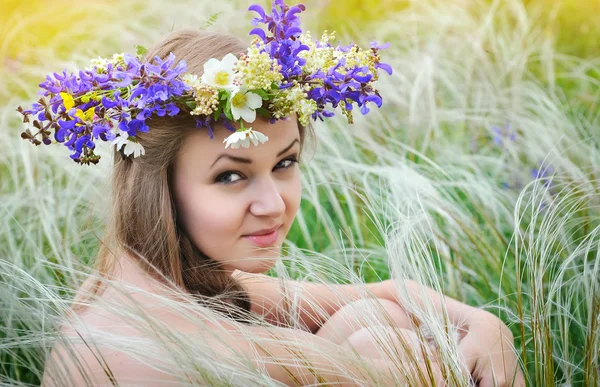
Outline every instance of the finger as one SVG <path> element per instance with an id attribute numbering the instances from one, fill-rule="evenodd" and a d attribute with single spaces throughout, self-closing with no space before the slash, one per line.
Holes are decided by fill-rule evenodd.
<path id="1" fill-rule="evenodd" d="M 525 387 L 525 381 L 523 376 L 520 371 L 516 372 L 512 372 L 507 375 L 502 372 L 495 372 L 492 366 L 490 370 L 486 371 L 484 375 L 482 375 L 479 385 L 481 387 Z"/>
<path id="2" fill-rule="evenodd" d="M 471 337 L 466 336 L 460 343 L 458 347 L 459 353 L 462 361 L 468 373 L 472 374 L 476 369 L 477 361 L 480 355 L 478 349 L 477 343 L 472 343 Z"/>
<path id="3" fill-rule="evenodd" d="M 468 386 L 476 386 L 478 381 L 480 378 L 480 367 L 478 367 L 478 362 L 481 361 L 480 357 L 479 348 L 480 346 L 474 341 L 472 336 L 467 335 L 460 343 L 458 347 L 461 364 L 464 373 L 469 379 Z"/>
<path id="4" fill-rule="evenodd" d="M 467 360 L 465 353 L 459 349 L 459 360 L 462 371 L 465 375 L 468 375 L 470 379 L 474 379 L 472 377 L 472 370 L 476 368 L 475 365 L 470 364 Z M 474 385 L 474 380 L 470 380 L 470 383 Z"/>
<path id="5" fill-rule="evenodd" d="M 517 367 L 517 371 L 513 378 L 512 377 L 509 384 L 510 386 L 519 387 L 526 387 L 525 377 L 524 376 L 518 365 Z"/>
<path id="6" fill-rule="evenodd" d="M 420 372 L 420 376 L 422 381 L 432 382 L 434 387 L 443 387 L 447 386 L 446 381 L 440 367 L 437 362 L 429 361 L 428 365 L 423 362 L 419 364 Z M 430 385 L 428 383 L 424 385 Z"/>
<path id="7" fill-rule="evenodd" d="M 478 385 L 480 387 L 492 387 L 501 386 L 496 382 L 495 382 L 493 377 L 485 376 L 480 381 Z"/>

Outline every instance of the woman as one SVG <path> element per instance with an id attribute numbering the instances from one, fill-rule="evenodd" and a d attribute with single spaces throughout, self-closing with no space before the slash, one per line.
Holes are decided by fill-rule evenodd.
<path id="1" fill-rule="evenodd" d="M 95 264 L 101 280 L 89 279 L 82 287 L 71 319 L 93 330 L 124 335 L 143 336 L 135 326 L 114 324 L 119 319 L 112 310 L 95 306 L 126 299 L 108 283 L 127 284 L 153 294 L 178 299 L 173 290 L 196 296 L 199 303 L 209 299 L 220 301 L 209 305 L 229 317 L 207 326 L 228 332 L 218 342 L 255 355 L 252 360 L 274 379 L 286 384 L 337 383 L 351 385 L 362 376 L 351 362 L 343 364 L 348 373 L 341 376 L 332 359 L 344 359 L 352 348 L 382 376 L 414 384 L 409 363 L 417 364 L 414 370 L 430 376 L 421 380 L 421 385 L 452 383 L 443 376 L 431 352 L 423 351 L 411 318 L 398 303 L 392 281 L 367 284 L 370 297 L 364 299 L 353 285 L 328 286 L 289 280 L 287 292 L 299 292 L 302 296 L 295 312 L 301 329 L 289 327 L 284 308 L 285 294 L 278 280 L 263 274 L 280 258 L 280 247 L 293 222 L 301 198 L 299 159 L 307 137 L 306 105 L 287 111 L 275 97 L 261 95 L 261 101 L 228 77 L 227 60 L 234 54 L 240 67 L 250 49 L 235 38 L 225 35 L 185 29 L 171 34 L 146 53 L 146 58 L 168 58 L 171 53 L 187 63 L 187 85 L 195 88 L 196 94 L 215 92 L 198 85 L 199 78 L 206 85 L 219 83 L 227 94 L 217 94 L 205 105 L 197 98 L 191 114 L 178 114 L 173 105 L 153 103 L 151 112 L 143 109 L 151 104 L 143 91 L 134 100 L 141 112 L 115 135 L 98 122 L 99 110 L 89 106 L 89 95 L 107 109 L 120 109 L 119 93 L 84 94 L 82 98 L 60 91 L 62 118 L 54 138 L 69 142 L 73 160 L 83 163 L 98 163 L 90 139 L 110 140 L 117 145 L 114 155 L 112 217 L 105 242 Z M 525 385 L 512 350 L 512 337 L 507 327 L 490 314 L 427 290 L 427 301 L 419 284 L 405 283 L 417 302 L 433 304 L 441 316 L 446 311 L 453 325 L 463 328 L 460 345 L 465 367 L 480 386 Z M 84 339 L 71 357 L 66 347 L 57 344 L 47 364 L 43 385 L 59 385 L 60 373 L 76 374 L 78 363 L 85 364 L 94 384 L 137 382 L 147 385 L 163 385 L 185 379 L 109 347 L 91 348 Z M 268 29 L 294 41 L 298 38 L 294 17 L 303 7 L 288 7 L 275 0 L 271 19 L 257 5 L 250 8 L 259 14 L 259 22 L 272 23 Z M 178 333 L 192 334 L 199 326 L 156 305 L 150 296 L 135 294 L 135 305 Z M 389 338 L 402 351 L 406 371 L 398 370 L 398 360 L 382 355 L 374 341 L 374 328 L 395 334 Z M 276 336 L 285 340 L 305 343 L 302 354 L 308 365 L 301 363 L 276 339 L 259 348 L 239 331 L 243 330 L 264 338 Z M 359 107 L 378 100 L 366 87 L 370 80 L 361 75 L 366 92 L 355 96 Z M 374 314 L 376 324 L 368 329 L 358 323 L 358 316 Z M 79 132 L 67 132 L 87 125 L 98 132 L 86 138 Z M 269 119 L 255 115 L 265 107 L 280 110 Z M 264 319 L 271 326 L 244 324 L 254 315 Z M 313 106 L 312 116 L 328 117 L 319 104 Z M 65 336 L 84 336 L 67 325 L 62 329 Z M 272 358 L 290 361 L 295 367 L 280 367 Z M 216 110 L 223 95 L 229 104 L 222 111 Z M 310 364 L 319 364 L 319 376 L 315 376 Z M 280 62 L 279 71 L 295 71 Z M 276 6 L 285 17 L 277 19 Z M 75 384 L 91 383 L 82 377 Z M 33 141 L 29 130 L 23 137 Z M 148 113 L 154 114 L 144 127 Z M 346 100 L 345 113 L 351 111 Z M 84 303 L 85 296 L 94 301 Z"/>

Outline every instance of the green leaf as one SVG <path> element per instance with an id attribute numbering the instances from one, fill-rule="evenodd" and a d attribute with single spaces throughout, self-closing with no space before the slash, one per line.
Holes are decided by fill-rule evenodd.
<path id="1" fill-rule="evenodd" d="M 202 25 L 202 26 L 198 29 L 203 30 L 213 25 L 217 20 L 222 13 L 223 15 L 223 12 L 217 12 L 209 17 L 204 21 Z"/>
<path id="2" fill-rule="evenodd" d="M 214 113 L 214 121 L 218 121 L 219 118 L 223 110 L 223 105 L 224 104 L 220 103 Z"/>
<path id="3" fill-rule="evenodd" d="M 271 114 L 269 110 L 262 107 L 259 108 L 255 110 L 258 115 L 265 118 L 271 118 L 272 115 Z"/>
<path id="4" fill-rule="evenodd" d="M 230 97 L 230 92 L 225 90 L 221 90 L 219 93 L 219 99 L 222 100 L 228 100 Z"/>
<path id="5" fill-rule="evenodd" d="M 194 110 L 196 107 L 196 103 L 193 101 L 186 101 L 186 105 L 192 110 Z"/>
<path id="6" fill-rule="evenodd" d="M 270 99 L 269 98 L 266 92 L 262 89 L 255 89 L 249 91 L 258 95 L 264 100 Z"/>
<path id="7" fill-rule="evenodd" d="M 224 113 L 229 120 L 233 120 L 233 118 L 231 112 L 231 102 L 232 101 L 228 100 L 225 106 Z"/>
<path id="8" fill-rule="evenodd" d="M 148 51 L 148 49 L 143 46 L 140 45 L 136 45 L 135 48 L 136 48 L 136 52 L 138 57 L 143 58 L 146 54 Z"/>

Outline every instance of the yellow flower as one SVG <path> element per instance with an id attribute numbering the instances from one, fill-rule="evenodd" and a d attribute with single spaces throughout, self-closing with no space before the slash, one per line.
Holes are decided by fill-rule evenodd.
<path id="1" fill-rule="evenodd" d="M 64 92 L 61 92 L 60 95 L 63 100 L 64 105 L 67 111 L 74 107 L 74 101 L 73 97 L 69 94 Z"/>
<path id="2" fill-rule="evenodd" d="M 90 121 L 94 118 L 95 111 L 94 107 L 91 107 L 84 112 L 80 109 L 76 110 L 75 116 L 80 118 L 83 121 Z"/>

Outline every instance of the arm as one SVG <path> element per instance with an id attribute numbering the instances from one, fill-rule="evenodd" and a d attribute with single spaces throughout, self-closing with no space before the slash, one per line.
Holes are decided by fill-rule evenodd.
<path id="1" fill-rule="evenodd" d="M 298 302 L 298 308 L 297 312 L 300 320 L 309 331 L 314 333 L 336 312 L 345 305 L 363 297 L 355 284 L 321 284 L 292 280 L 285 280 L 286 290 L 287 295 L 302 294 Z M 266 321 L 277 326 L 284 325 L 285 317 L 281 311 L 286 301 L 281 285 L 280 279 L 262 274 L 254 274 L 237 271 L 232 274 L 241 283 L 248 292 L 251 299 L 252 311 L 264 317 Z M 474 317 L 479 318 L 484 311 L 477 309 L 446 296 L 442 298 L 436 291 L 421 285 L 414 281 L 406 280 L 404 282 L 412 298 L 418 301 L 420 307 L 425 307 L 427 300 L 423 300 L 423 295 L 433 304 L 437 312 L 441 314 L 445 307 L 453 324 L 464 329 L 468 328 L 468 317 Z M 386 299 L 400 304 L 398 300 L 396 286 L 394 282 L 390 280 L 365 284 L 366 291 L 375 298 Z"/>
<path id="2" fill-rule="evenodd" d="M 366 385 L 395 385 L 430 386 L 432 378 L 438 385 L 443 385 L 441 373 L 435 363 L 429 362 L 430 369 L 425 363 L 360 357 L 347 349 L 305 331 L 274 327 L 247 327 L 237 323 L 227 322 L 220 328 L 213 327 L 209 333 L 206 327 L 187 321 L 179 321 L 169 323 L 170 330 L 186 338 L 186 343 L 171 342 L 166 349 L 157 337 L 152 338 L 149 352 L 139 348 L 140 353 L 146 353 L 142 361 L 121 351 L 99 347 L 95 355 L 83 346 L 79 348 L 78 359 L 88 365 L 88 375 L 94 385 L 140 383 L 150 386 L 159 386 L 169 383 L 203 384 L 207 382 L 225 382 L 232 378 L 241 380 L 250 375 L 264 374 L 288 386 L 321 385 L 357 386 Z M 76 368 L 73 353 L 59 359 L 63 372 L 73 372 Z M 206 380 L 202 367 L 211 364 L 208 369 L 220 370 L 220 375 Z M 47 373 L 43 386 L 59 385 Z M 210 359 L 197 360 L 206 355 L 207 346 L 217 356 Z M 84 378 L 78 378 L 80 384 L 86 384 Z"/>
<path id="3" fill-rule="evenodd" d="M 450 322 L 461 330 L 461 338 L 458 349 L 475 381 L 482 387 L 505 386 L 525 386 L 525 379 L 520 369 L 517 357 L 514 351 L 514 339 L 511 331 L 498 317 L 484 310 L 472 307 L 446 296 L 441 295 L 436 291 L 413 281 L 404 281 L 410 298 L 416 301 L 421 308 L 431 304 L 439 315 L 446 311 Z M 378 297 L 398 302 L 396 284 L 389 280 L 378 284 L 373 293 Z"/>
<path id="4" fill-rule="evenodd" d="M 439 386 L 444 385 L 441 372 L 435 362 L 429 362 L 430 370 L 423 360 L 419 362 L 388 358 L 384 359 L 377 359 L 356 354 L 344 347 L 304 331 L 284 328 L 268 328 L 256 327 L 251 329 L 255 335 L 251 342 L 242 343 L 244 347 L 258 349 L 259 357 L 255 359 L 255 364 L 266 369 L 270 377 L 289 386 L 314 385 L 331 385 L 348 386 L 371 385 L 396 385 L 431 386 L 432 378 Z"/>
<path id="5" fill-rule="evenodd" d="M 469 324 L 473 321 L 480 320 L 483 314 L 493 316 L 489 313 L 458 301 L 450 297 L 443 295 L 436 291 L 411 280 L 403 280 L 403 286 L 405 286 L 410 298 L 417 302 L 419 308 L 425 308 L 429 305 L 433 306 L 436 312 L 440 314 L 447 312 L 449 318 L 452 324 L 463 329 L 468 329 Z M 374 284 L 373 293 L 377 298 L 390 300 L 402 305 L 397 296 L 397 286 L 394 280 L 387 280 Z"/>
<path id="6" fill-rule="evenodd" d="M 324 322 L 342 307 L 347 304 L 363 297 L 356 285 L 336 284 L 322 284 L 293 280 L 285 280 L 285 292 L 281 287 L 281 279 L 262 274 L 252 274 L 239 271 L 235 271 L 232 275 L 244 286 L 251 299 L 251 311 L 264 317 L 267 322 L 277 326 L 285 325 L 286 317 L 282 310 L 286 310 L 285 303 L 292 304 L 291 296 L 302 294 L 298 301 L 297 313 L 300 320 L 307 330 L 313 333 L 317 332 Z M 378 297 L 375 293 L 379 283 L 364 284 L 368 293 L 372 293 L 374 297 Z"/>

